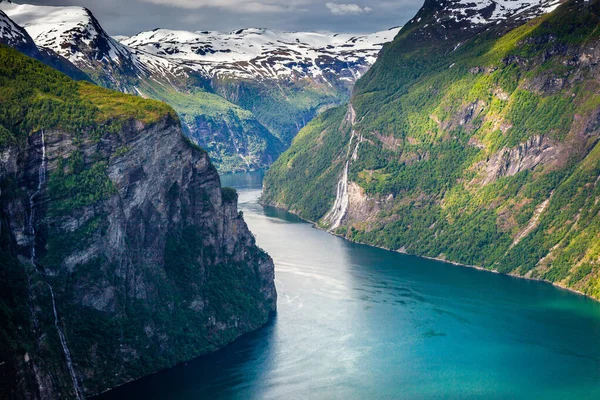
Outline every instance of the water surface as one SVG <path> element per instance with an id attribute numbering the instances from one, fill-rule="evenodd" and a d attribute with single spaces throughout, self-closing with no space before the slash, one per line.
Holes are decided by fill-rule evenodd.
<path id="1" fill-rule="evenodd" d="M 267 327 L 246 336 L 223 350 L 108 392 L 102 399 L 474 399 L 600 399 L 600 303 L 544 284 L 413 257 L 351 243 L 318 230 L 291 214 L 258 204 L 262 180 L 262 173 L 224 175 L 222 185 L 237 187 L 240 197 L 240 207 L 260 246 L 273 257 L 276 267 L 276 283 L 279 296 L 277 316 Z"/>

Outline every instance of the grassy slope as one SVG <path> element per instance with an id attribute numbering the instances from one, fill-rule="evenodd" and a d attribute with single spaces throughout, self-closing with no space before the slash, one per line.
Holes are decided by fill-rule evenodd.
<path id="1" fill-rule="evenodd" d="M 358 183 L 370 197 L 383 199 L 393 194 L 394 200 L 383 206 L 375 222 L 354 221 L 339 231 L 352 239 L 394 249 L 402 249 L 414 254 L 445 258 L 453 261 L 556 282 L 600 298 L 600 269 L 598 265 L 600 224 L 597 201 L 600 191 L 595 179 L 600 173 L 600 151 L 595 147 L 598 137 L 597 126 L 590 137 L 582 137 L 582 121 L 594 120 L 600 102 L 596 94 L 600 89 L 592 68 L 579 67 L 569 61 L 572 55 L 598 43 L 600 14 L 598 2 L 584 6 L 582 2 L 569 2 L 552 14 L 537 19 L 498 38 L 494 31 L 478 35 L 452 52 L 455 43 L 420 46 L 414 34 L 418 27 L 409 25 L 384 53 L 373 69 L 358 83 L 352 100 L 359 122 L 354 128 L 368 139 L 361 146 L 358 160 L 352 164 L 350 179 Z M 338 123 L 343 112 L 338 111 L 306 128 L 266 178 L 265 200 L 285 206 L 312 220 L 319 220 L 331 205 L 348 137 L 346 130 L 331 130 L 322 135 L 317 134 L 321 127 Z M 481 165 L 503 148 L 512 148 L 537 135 L 543 135 L 555 143 L 566 143 L 570 157 L 561 164 L 528 170 L 483 185 Z M 512 248 L 513 240 L 532 222 L 536 208 L 551 198 L 535 229 Z M 313 180 L 300 180 L 302 169 L 315 167 L 307 159 L 314 154 L 328 158 L 309 173 Z M 473 104 L 482 111 L 466 124 L 461 124 L 466 109 Z M 566 84 L 559 90 L 546 89 L 542 83 L 561 78 Z M 392 146 L 382 144 L 381 137 L 394 140 Z"/>
<path id="2" fill-rule="evenodd" d="M 164 103 L 123 94 L 109 90 L 84 82 L 76 82 L 64 75 L 5 46 L 0 45 L 0 112 L 0 146 L 23 142 L 30 133 L 44 129 L 61 128 L 67 131 L 81 132 L 95 126 L 99 129 L 108 129 L 132 118 L 147 123 L 152 123 L 168 115 L 175 117 L 174 111 Z"/>

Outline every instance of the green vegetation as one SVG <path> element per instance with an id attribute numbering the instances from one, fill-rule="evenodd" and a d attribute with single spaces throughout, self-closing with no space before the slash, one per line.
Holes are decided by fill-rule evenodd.
<path id="1" fill-rule="evenodd" d="M 214 82 L 217 93 L 244 108 L 251 111 L 261 123 L 277 136 L 286 147 L 290 145 L 297 132 L 325 108 L 341 104 L 349 99 L 348 87 L 334 87 L 324 84 L 318 85 L 307 80 L 297 81 L 292 83 L 230 79 L 220 79 Z"/>
<path id="2" fill-rule="evenodd" d="M 249 111 L 243 109 L 229 102 L 218 95 L 198 89 L 187 91 L 178 91 L 171 87 L 168 88 L 152 82 L 147 82 L 142 85 L 140 90 L 146 95 L 156 99 L 160 99 L 171 105 L 182 119 L 187 130 L 186 134 L 208 152 L 212 161 L 221 173 L 243 170 L 265 168 L 280 155 L 284 148 L 282 142 L 257 121 L 256 117 Z"/>
<path id="3" fill-rule="evenodd" d="M 15 143 L 22 144 L 29 134 L 40 130 L 55 128 L 70 132 L 75 135 L 86 133 L 100 134 L 113 131 L 126 121 L 136 119 L 148 124 L 153 123 L 167 116 L 176 117 L 172 109 L 163 103 L 107 90 L 86 82 L 76 82 L 61 73 L 10 48 L 0 45 L 0 115 L 0 147 Z"/>
<path id="4" fill-rule="evenodd" d="M 50 210 L 50 215 L 60 215 L 69 213 L 72 210 L 81 207 L 92 205 L 100 201 L 108 198 L 117 192 L 116 187 L 106 174 L 107 166 L 106 161 L 99 161 L 86 168 L 81 151 L 76 151 L 71 154 L 67 160 L 60 158 L 56 169 L 50 176 L 48 186 L 49 194 L 52 200 Z"/>
<path id="5" fill-rule="evenodd" d="M 590 67 L 573 61 L 587 48 L 597 46 L 600 39 L 600 2 L 586 3 L 571 1 L 551 13 L 509 31 L 499 26 L 469 38 L 457 31 L 455 40 L 435 40 L 421 34 L 429 18 L 425 12 L 422 23 L 407 26 L 391 45 L 387 46 L 375 66 L 357 84 L 352 102 L 358 118 L 354 130 L 363 137 L 356 161 L 352 159 L 349 180 L 358 184 L 374 205 L 373 213 L 347 222 L 338 232 L 353 240 L 422 255 L 553 281 L 600 298 L 600 267 L 598 263 L 600 226 L 597 209 L 600 150 L 594 147 L 599 134 L 596 119 L 600 105 L 597 94 L 600 88 Z M 348 127 L 341 122 L 345 108 L 339 108 L 309 124 L 267 174 L 264 201 L 286 207 L 311 220 L 319 221 L 332 206 L 343 164 L 347 161 Z M 545 150 L 553 155 L 537 165 L 532 160 Z M 518 167 L 526 157 L 534 167 Z"/>
<path id="6" fill-rule="evenodd" d="M 154 123 L 166 116 L 176 119 L 177 117 L 173 109 L 164 102 L 146 99 L 136 96 L 127 95 L 122 93 L 107 89 L 101 88 L 95 85 L 85 82 L 79 82 L 79 93 L 82 99 L 85 99 L 93 104 L 98 109 L 97 118 L 97 123 L 104 123 L 115 119 L 126 120 L 133 119 L 148 124 Z"/>
<path id="7" fill-rule="evenodd" d="M 236 189 L 228 187 L 223 187 L 222 190 L 222 198 L 224 203 L 236 202 L 238 198 L 238 195 Z"/>
<path id="8" fill-rule="evenodd" d="M 340 107 L 329 111 L 318 117 L 297 135 L 291 148 L 280 157 L 270 170 L 265 179 L 265 186 L 266 190 L 263 196 L 268 201 L 278 205 L 287 205 L 290 209 L 300 211 L 305 218 L 316 221 L 326 213 L 329 206 L 335 197 L 336 190 L 335 186 L 344 167 L 343 161 L 337 159 L 346 152 L 346 146 L 350 138 L 350 125 L 346 123 L 342 125 L 346 111 Z M 271 196 L 276 193 L 277 199 Z"/>

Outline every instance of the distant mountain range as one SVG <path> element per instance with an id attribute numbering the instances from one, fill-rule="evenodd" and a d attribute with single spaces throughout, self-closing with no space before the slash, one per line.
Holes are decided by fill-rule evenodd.
<path id="1" fill-rule="evenodd" d="M 297 132 L 320 111 L 347 100 L 354 82 L 369 69 L 384 43 L 392 40 L 400 28 L 367 35 L 274 32 L 262 29 L 245 29 L 230 33 L 173 31 L 161 29 L 140 33 L 132 37 L 110 37 L 90 11 L 80 7 L 39 6 L 0 1 L 0 10 L 4 13 L 0 39 L 9 46 L 33 49 L 32 45 L 19 45 L 25 31 L 39 50 L 71 62 L 72 67 L 55 62 L 53 66 L 74 77 L 77 68 L 83 76 L 105 87 L 165 101 L 174 107 L 184 122 L 189 136 L 207 150 L 222 172 L 263 168 L 271 164 L 289 144 Z"/>
<path id="2" fill-rule="evenodd" d="M 385 42 L 391 42 L 398 32 L 399 28 L 362 36 L 347 34 L 332 34 L 309 32 L 282 32 L 254 28 L 240 30 L 226 34 L 217 32 L 192 32 L 161 29 L 140 33 L 132 37 L 119 37 L 120 42 L 136 51 L 142 60 L 150 54 L 170 60 L 173 66 L 182 70 L 189 69 L 201 72 L 207 79 L 243 79 L 293 81 L 303 79 L 313 79 L 321 83 L 338 85 L 342 82 L 354 83 L 375 61 L 377 54 Z"/>

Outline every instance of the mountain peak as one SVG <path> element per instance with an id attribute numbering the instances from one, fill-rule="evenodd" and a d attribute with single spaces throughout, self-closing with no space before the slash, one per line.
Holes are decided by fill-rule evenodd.
<path id="1" fill-rule="evenodd" d="M 33 54 L 31 50 L 35 51 L 36 47 L 33 41 L 24 29 L 19 26 L 13 21 L 0 9 L 0 42 L 17 49 L 29 55 Z M 0 0 L 0 4 L 4 1 Z"/>
<path id="2" fill-rule="evenodd" d="M 559 6 L 562 0 L 426 0 L 421 10 L 409 23 L 414 24 L 438 24 L 447 29 L 457 28 L 462 29 L 477 28 L 501 23 L 503 21 L 523 22 L 552 11 Z"/>

